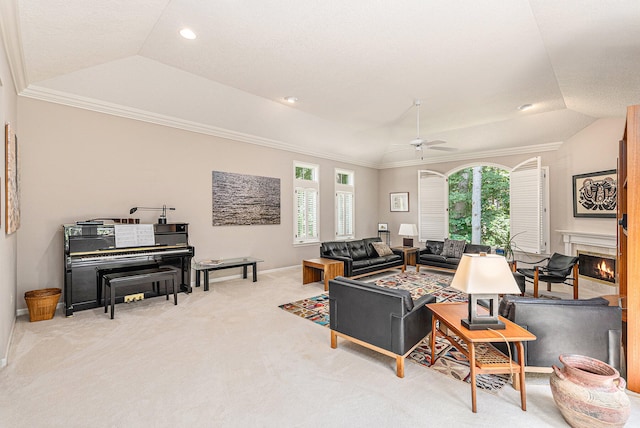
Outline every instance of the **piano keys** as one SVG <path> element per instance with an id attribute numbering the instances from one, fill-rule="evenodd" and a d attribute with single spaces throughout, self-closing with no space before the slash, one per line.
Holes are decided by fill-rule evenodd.
<path id="1" fill-rule="evenodd" d="M 186 292 L 191 292 L 190 280 L 191 276 L 191 262 L 196 250 L 188 244 L 188 224 L 184 223 L 154 224 L 155 246 L 116 248 L 115 239 L 115 225 L 76 224 L 64 225 L 64 276 L 65 316 L 72 316 L 74 312 L 103 306 L 103 299 L 100 281 L 100 275 L 107 273 L 128 271 L 162 266 L 174 266 L 181 271 L 180 290 Z M 149 292 L 145 292 L 145 298 L 165 293 L 161 290 L 152 291 L 150 287 Z M 120 296 L 115 302 L 122 301 L 124 297 Z"/>

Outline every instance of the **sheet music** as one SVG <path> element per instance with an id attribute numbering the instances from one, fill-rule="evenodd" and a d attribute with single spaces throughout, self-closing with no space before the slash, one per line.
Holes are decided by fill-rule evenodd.
<path id="1" fill-rule="evenodd" d="M 153 246 L 155 245 L 155 237 L 153 224 L 117 224 L 114 225 L 115 231 L 115 240 L 116 248 L 130 247 Z"/>

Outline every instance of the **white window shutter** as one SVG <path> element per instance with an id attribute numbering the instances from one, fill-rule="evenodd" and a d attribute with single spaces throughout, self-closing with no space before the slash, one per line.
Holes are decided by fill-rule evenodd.
<path id="1" fill-rule="evenodd" d="M 521 163 L 512 169 L 510 176 L 510 231 L 514 244 L 514 249 L 531 253 L 540 254 L 544 248 L 543 231 L 543 215 L 542 210 L 543 204 L 541 162 L 540 157 L 535 157 Z"/>
<path id="2" fill-rule="evenodd" d="M 317 193 L 316 189 L 305 189 L 306 197 L 306 203 L 307 213 L 306 211 L 307 223 L 306 238 L 317 238 L 318 234 L 317 221 Z"/>
<path id="3" fill-rule="evenodd" d="M 435 240 L 442 240 L 448 236 L 447 228 L 448 224 L 447 206 L 448 200 L 448 191 L 446 178 L 443 174 L 433 171 L 423 170 L 418 172 L 419 184 L 419 240 L 424 241 L 428 239 Z"/>

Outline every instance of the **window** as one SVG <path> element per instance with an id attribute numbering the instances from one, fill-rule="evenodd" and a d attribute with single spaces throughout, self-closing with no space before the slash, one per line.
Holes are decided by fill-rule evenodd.
<path id="1" fill-rule="evenodd" d="M 476 244 L 483 244 L 496 246 L 508 241 L 510 212 L 509 185 L 509 171 L 503 168 L 492 166 L 481 166 L 478 165 L 462 169 L 450 174 L 448 178 L 449 210 L 449 239 L 461 239 Z"/>
<path id="2" fill-rule="evenodd" d="M 547 169 L 540 166 L 540 158 L 536 157 L 523 162 L 510 170 L 496 166 L 471 165 L 445 175 L 431 171 L 418 171 L 419 198 L 420 240 L 424 241 L 428 239 L 441 240 L 446 237 L 453 239 L 463 239 L 470 242 L 499 246 L 513 237 L 515 249 L 538 254 L 546 252 L 549 240 L 548 199 L 548 178 Z"/>
<path id="3" fill-rule="evenodd" d="M 350 239 L 354 238 L 354 172 L 350 171 L 335 169 L 335 175 L 336 179 L 335 186 L 336 195 L 335 206 L 335 231 L 336 239 Z"/>
<path id="4" fill-rule="evenodd" d="M 319 166 L 294 162 L 294 233 L 294 244 L 301 244 L 319 241 Z"/>

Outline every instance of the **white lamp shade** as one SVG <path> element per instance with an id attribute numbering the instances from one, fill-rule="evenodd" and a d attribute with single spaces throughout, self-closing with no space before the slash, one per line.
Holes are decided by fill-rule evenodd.
<path id="1" fill-rule="evenodd" d="M 478 254 L 463 254 L 451 284 L 451 287 L 468 294 L 520 294 L 521 292 L 514 278 L 513 273 L 510 268 L 505 257 L 497 255 L 491 254 L 482 255 Z"/>
<path id="2" fill-rule="evenodd" d="M 418 234 L 417 226 L 414 224 L 401 224 L 400 227 L 398 234 L 402 236 L 417 236 Z"/>

